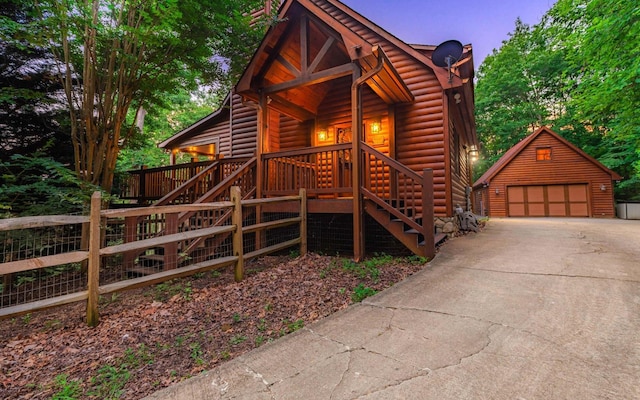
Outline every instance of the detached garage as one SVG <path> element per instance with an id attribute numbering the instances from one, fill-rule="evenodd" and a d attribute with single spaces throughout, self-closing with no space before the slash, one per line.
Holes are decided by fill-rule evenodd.
<path id="1" fill-rule="evenodd" d="M 496 217 L 615 217 L 613 190 L 614 181 L 622 180 L 620 176 L 548 128 L 542 127 L 507 151 L 483 176 L 474 183 L 474 209 L 476 213 Z"/>

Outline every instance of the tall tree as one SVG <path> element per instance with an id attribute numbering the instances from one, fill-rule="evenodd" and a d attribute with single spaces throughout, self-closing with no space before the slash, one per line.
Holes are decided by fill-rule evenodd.
<path id="1" fill-rule="evenodd" d="M 547 14 L 549 35 L 555 39 L 554 46 L 561 46 L 567 49 L 567 60 L 574 71 L 578 71 L 568 83 L 572 89 L 572 96 L 567 105 L 575 110 L 588 130 L 599 135 L 603 141 L 597 155 L 600 161 L 626 178 L 619 186 L 618 197 L 640 200 L 640 111 L 640 32 L 640 7 L 632 0 L 559 0 Z"/>
<path id="2" fill-rule="evenodd" d="M 105 191 L 110 192 L 118 153 L 136 133 L 135 118 L 137 111 L 158 101 L 158 96 L 178 88 L 193 88 L 199 83 L 215 83 L 223 86 L 229 75 L 237 72 L 252 52 L 262 33 L 259 26 L 250 27 L 250 11 L 262 3 L 255 0 L 38 0 L 34 3 L 39 21 L 28 29 L 38 34 L 39 44 L 49 47 L 57 62 L 57 72 L 64 90 L 69 109 L 71 138 L 75 157 L 75 171 L 85 182 L 101 186 Z"/>
<path id="3" fill-rule="evenodd" d="M 483 146 L 484 159 L 491 165 L 508 149 L 522 139 L 536 128 L 546 123 L 555 111 L 551 105 L 556 94 L 549 89 L 554 86 L 548 81 L 553 74 L 550 70 L 558 65 L 558 55 L 553 52 L 540 52 L 541 44 L 533 29 L 518 19 L 515 24 L 515 29 L 508 40 L 503 42 L 502 47 L 487 57 L 479 69 L 476 90 L 476 117 L 477 127 Z"/>
<path id="4" fill-rule="evenodd" d="M 120 152 L 116 168 L 117 174 L 123 174 L 127 171 L 143 165 L 150 167 L 157 167 L 169 164 L 169 158 L 163 149 L 157 148 L 158 144 L 177 132 L 185 128 L 209 114 L 221 104 L 217 96 L 211 95 L 206 91 L 201 90 L 195 93 L 186 91 L 166 95 L 163 103 L 149 109 L 145 119 L 144 134 L 134 136 L 127 147 Z"/>
<path id="5" fill-rule="evenodd" d="M 67 132 L 68 126 L 68 114 L 63 100 L 62 86 L 52 73 L 52 55 L 43 48 L 32 45 L 22 33 L 20 28 L 31 21 L 32 3 L 20 0 L 0 1 L 0 150 L 1 158 L 4 162 L 13 154 L 29 154 L 40 151 L 40 155 L 55 154 L 60 162 L 69 163 L 73 161 L 70 138 Z"/>

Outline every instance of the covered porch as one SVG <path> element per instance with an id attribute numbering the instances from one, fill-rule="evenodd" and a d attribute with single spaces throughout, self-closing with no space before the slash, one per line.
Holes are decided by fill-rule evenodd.
<path id="1" fill-rule="evenodd" d="M 423 208 L 432 202 L 432 186 L 424 186 L 423 177 L 394 160 L 394 105 L 413 101 L 412 94 L 380 46 L 370 43 L 344 26 L 336 25 L 333 19 L 311 2 L 289 2 L 281 12 L 288 18 L 270 29 L 235 88 L 236 93 L 255 106 L 257 113 L 256 168 L 257 198 L 294 194 L 301 188 L 306 188 L 311 212 L 344 212 L 353 214 L 354 258 L 359 259 L 364 256 L 363 225 L 365 201 L 402 221 L 408 228 L 423 232 L 422 222 L 430 218 L 423 218 Z"/>

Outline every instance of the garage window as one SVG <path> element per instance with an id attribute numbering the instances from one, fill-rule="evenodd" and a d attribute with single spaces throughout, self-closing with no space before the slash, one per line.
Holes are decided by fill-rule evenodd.
<path id="1" fill-rule="evenodd" d="M 551 160 L 551 148 L 549 147 L 542 147 L 540 148 L 536 148 L 536 160 L 538 161 L 542 161 Z"/>

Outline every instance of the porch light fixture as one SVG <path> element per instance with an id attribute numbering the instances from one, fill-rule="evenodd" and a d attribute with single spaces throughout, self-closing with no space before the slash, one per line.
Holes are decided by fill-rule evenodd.
<path id="1" fill-rule="evenodd" d="M 477 161 L 479 153 L 478 150 L 475 145 L 472 145 L 470 148 L 469 152 L 469 156 L 472 163 Z"/>
<path id="2" fill-rule="evenodd" d="M 373 121 L 370 125 L 370 130 L 371 134 L 379 134 L 381 131 L 381 125 L 380 121 Z"/>
<path id="3" fill-rule="evenodd" d="M 606 191 L 606 186 L 605 184 L 601 184 L 600 186 L 600 190 L 602 191 Z"/>
<path id="4" fill-rule="evenodd" d="M 498 195 L 499 195 L 500 191 L 499 192 L 499 188 L 495 188 L 495 194 Z"/>
<path id="5" fill-rule="evenodd" d="M 321 129 L 317 131 L 317 135 L 318 141 L 322 142 L 327 140 L 327 130 L 325 129 Z"/>

